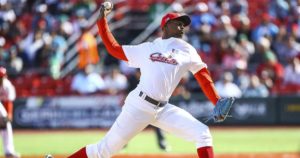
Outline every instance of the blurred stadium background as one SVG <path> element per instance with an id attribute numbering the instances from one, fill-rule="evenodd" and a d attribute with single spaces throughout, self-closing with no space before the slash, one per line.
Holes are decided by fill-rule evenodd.
<path id="1" fill-rule="evenodd" d="M 192 23 L 184 38 L 195 47 L 202 58 L 208 65 L 216 85 L 217 89 L 221 96 L 233 96 L 238 98 L 232 110 L 232 117 L 221 124 L 207 123 L 220 129 L 231 127 L 234 132 L 237 126 L 246 130 L 250 127 L 271 127 L 270 133 L 280 127 L 279 132 L 286 127 L 290 132 L 299 134 L 300 114 L 300 0 L 113 0 L 115 7 L 113 12 L 109 15 L 110 27 L 117 40 L 122 44 L 136 44 L 146 41 L 151 41 L 160 35 L 160 20 L 165 13 L 171 11 L 185 13 L 192 17 Z M 26 153 L 25 155 L 36 154 L 27 141 L 23 141 L 22 136 L 29 137 L 28 131 L 44 134 L 45 129 L 50 133 L 59 130 L 78 129 L 79 131 L 93 129 L 106 129 L 111 126 L 121 109 L 122 103 L 127 93 L 135 87 L 138 82 L 139 71 L 128 67 L 125 63 L 119 61 L 108 55 L 97 33 L 96 23 L 98 9 L 103 0 L 0 0 L 0 65 L 7 68 L 9 78 L 15 87 L 17 94 L 14 112 L 14 123 L 16 148 Z M 212 105 L 206 99 L 197 83 L 191 74 L 186 74 L 174 92 L 171 102 L 187 110 L 200 120 L 212 109 Z M 300 152 L 300 138 L 293 134 L 282 134 L 282 140 L 286 139 L 287 135 L 294 137 L 293 150 L 265 150 L 261 152 Z M 224 153 L 224 150 L 216 149 L 217 152 Z M 254 146 L 247 152 L 255 151 Z M 25 149 L 21 143 L 28 144 Z M 229 149 L 228 152 L 240 153 Z M 77 145 L 86 145 L 88 139 L 84 143 Z M 273 136 L 277 139 L 281 134 Z"/>

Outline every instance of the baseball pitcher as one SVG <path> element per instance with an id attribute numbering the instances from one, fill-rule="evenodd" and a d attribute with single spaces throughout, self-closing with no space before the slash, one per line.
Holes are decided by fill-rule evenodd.
<path id="1" fill-rule="evenodd" d="M 201 59 L 197 52 L 192 46 L 182 39 L 184 32 L 184 28 L 191 23 L 189 16 L 175 13 L 167 13 L 161 20 L 162 37 L 157 39 L 152 42 L 147 42 L 136 45 L 125 45 L 121 46 L 115 39 L 109 29 L 106 18 L 107 14 L 112 10 L 112 3 L 106 2 L 100 7 L 100 14 L 97 23 L 100 35 L 106 48 L 111 55 L 118 59 L 127 61 L 130 67 L 140 68 L 141 73 L 139 85 L 128 94 L 121 112 L 113 125 L 103 139 L 97 143 L 88 145 L 73 154 L 68 158 L 110 158 L 123 148 L 125 144 L 150 124 L 184 139 L 195 143 L 199 158 L 213 158 L 213 147 L 212 138 L 208 126 L 195 119 L 191 114 L 180 108 L 169 103 L 168 101 L 173 91 L 183 76 L 185 72 L 190 71 L 194 76 L 208 98 L 215 106 L 214 110 L 211 116 L 216 122 L 221 122 L 226 118 L 234 99 L 232 98 L 220 98 L 216 91 L 206 64 Z"/>

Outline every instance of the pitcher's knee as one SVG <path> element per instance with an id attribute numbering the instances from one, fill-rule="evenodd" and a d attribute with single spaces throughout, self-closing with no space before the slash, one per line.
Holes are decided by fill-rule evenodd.
<path id="1" fill-rule="evenodd" d="M 210 132 L 208 127 L 205 124 L 205 126 L 201 128 L 203 129 L 201 129 L 196 137 L 196 144 L 197 148 L 203 147 L 206 146 L 211 146 L 213 145 L 212 136 Z"/>

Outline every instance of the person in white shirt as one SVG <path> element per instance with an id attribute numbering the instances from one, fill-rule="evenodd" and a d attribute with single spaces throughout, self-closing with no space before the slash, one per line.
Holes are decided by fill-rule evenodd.
<path id="1" fill-rule="evenodd" d="M 110 4 L 106 2 L 101 6 L 99 19 L 97 22 L 99 33 L 106 48 L 110 54 L 116 58 L 128 62 L 130 67 L 140 68 L 141 74 L 138 86 L 128 94 L 121 112 L 117 119 L 103 139 L 96 143 L 88 145 L 82 148 L 68 158 L 110 158 L 121 150 L 126 143 L 150 124 L 184 139 L 195 143 L 196 148 L 199 158 L 213 158 L 212 138 L 208 126 L 199 121 L 186 111 L 168 102 L 174 90 L 186 72 L 190 71 L 194 76 L 208 98 L 215 106 L 220 98 L 215 89 L 206 64 L 202 61 L 195 48 L 182 39 L 184 34 L 184 30 L 191 22 L 189 16 L 171 12 L 166 14 L 161 21 L 162 37 L 157 39 L 152 42 L 147 42 L 136 45 L 119 45 L 111 33 L 106 20 L 106 15 L 112 10 L 105 8 L 105 4 Z"/>
<path id="2" fill-rule="evenodd" d="M 223 97 L 235 97 L 240 98 L 242 96 L 242 92 L 238 86 L 234 83 L 233 82 L 233 76 L 231 72 L 225 72 L 223 75 L 221 80 L 216 82 L 216 88 L 219 93 L 220 96 Z"/>
<path id="3" fill-rule="evenodd" d="M 108 88 L 107 89 L 110 94 L 118 94 L 116 93 L 121 92 L 125 90 L 126 90 L 127 86 L 128 86 L 128 82 L 126 76 L 120 73 L 119 69 L 118 69 L 115 67 L 113 67 L 108 74 L 104 77 L 104 81 L 105 85 L 110 85 L 106 87 Z"/>
<path id="4" fill-rule="evenodd" d="M 6 158 L 19 158 L 20 154 L 15 151 L 13 137 L 12 124 L 11 124 L 13 117 L 13 101 L 15 100 L 16 96 L 15 88 L 9 80 L 8 81 L 6 68 L 0 66 L 0 107 L 1 127 L 1 134 L 3 143 L 4 153 Z"/>
<path id="5" fill-rule="evenodd" d="M 106 87 L 104 82 L 100 74 L 94 72 L 94 69 L 92 65 L 87 65 L 84 69 L 84 70 L 76 74 L 73 79 L 71 85 L 71 89 L 74 91 L 79 93 L 80 94 L 90 94 L 98 92 L 102 90 L 105 90 Z"/>
<path id="6" fill-rule="evenodd" d="M 292 84 L 300 86 L 300 57 L 294 56 L 296 57 L 294 57 L 290 59 L 290 63 L 285 67 L 284 84 Z"/>

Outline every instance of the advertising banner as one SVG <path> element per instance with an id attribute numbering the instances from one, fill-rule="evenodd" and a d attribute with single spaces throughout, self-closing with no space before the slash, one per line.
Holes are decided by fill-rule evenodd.
<path id="1" fill-rule="evenodd" d="M 21 128 L 107 128 L 111 126 L 121 111 L 121 105 L 123 105 L 124 95 L 98 95 L 94 96 L 79 96 L 57 97 L 48 98 L 46 97 L 30 97 L 25 99 L 17 100 L 15 103 L 14 120 L 14 126 Z M 193 97 L 188 100 L 181 99 L 171 100 L 170 103 L 176 105 L 192 114 L 193 116 L 206 124 L 217 125 L 264 125 L 287 124 L 300 124 L 300 100 L 298 97 L 254 98 L 243 98 L 237 99 L 230 113 L 231 117 L 227 118 L 226 121 L 220 124 L 216 124 L 211 121 L 205 122 L 208 116 L 211 115 L 214 107 L 209 101 L 204 98 Z"/>
<path id="2" fill-rule="evenodd" d="M 280 123 L 283 124 L 291 124 L 300 125 L 300 97 L 280 97 L 279 103 L 280 107 Z"/>
<path id="3" fill-rule="evenodd" d="M 17 102 L 16 101 L 14 115 L 14 125 L 18 127 L 25 128 L 79 128 L 98 127 L 103 128 L 110 127 L 113 123 L 119 114 L 121 110 L 120 103 L 123 99 L 123 95 L 115 96 L 109 95 L 97 96 L 81 96 L 59 97 L 46 98 L 42 97 L 30 97 L 25 100 Z"/>

